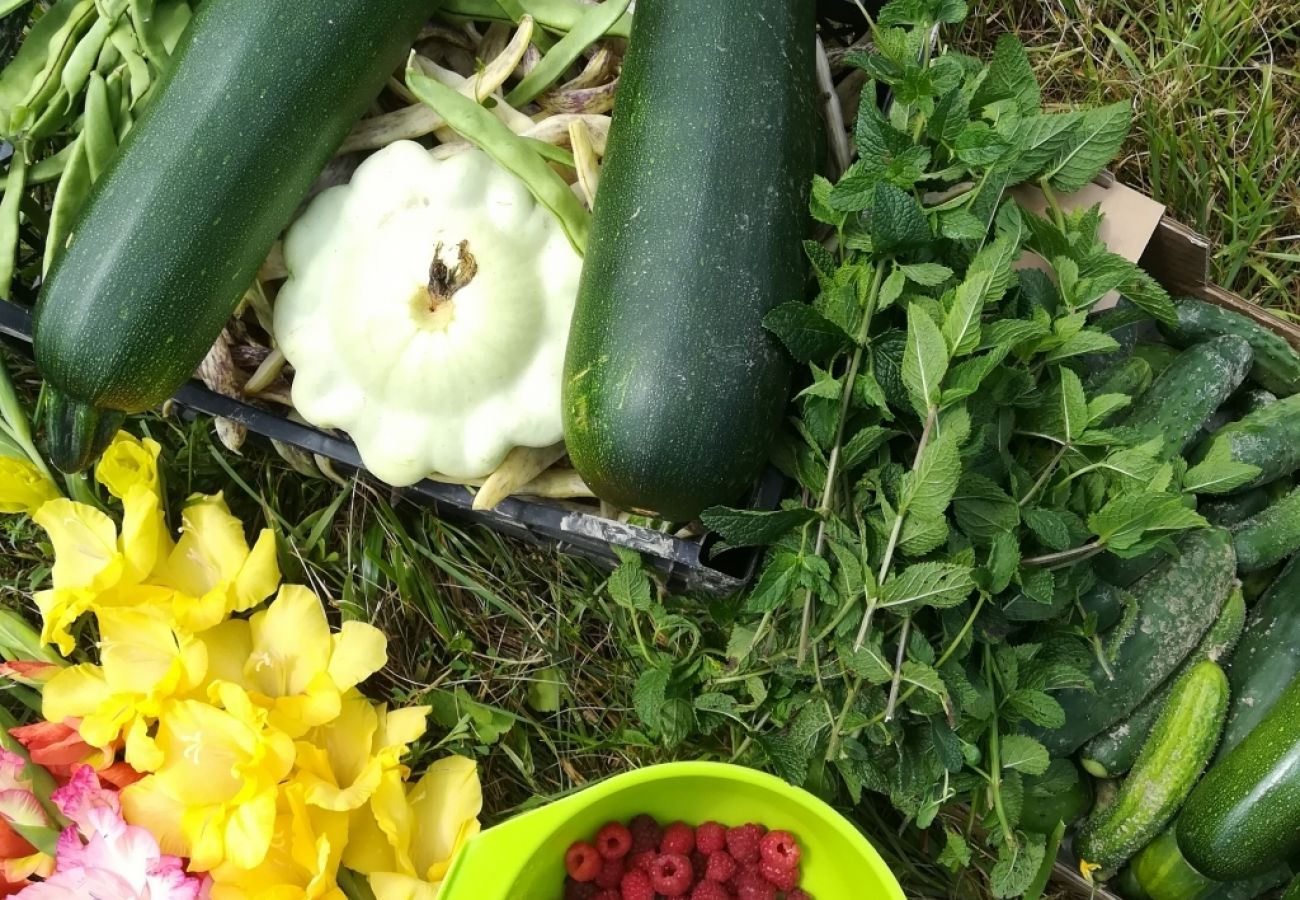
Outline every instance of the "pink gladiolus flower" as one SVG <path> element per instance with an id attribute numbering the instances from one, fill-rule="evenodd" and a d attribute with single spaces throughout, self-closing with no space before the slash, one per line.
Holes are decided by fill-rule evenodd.
<path id="1" fill-rule="evenodd" d="M 180 858 L 162 854 L 154 837 L 145 828 L 128 825 L 123 819 L 117 792 L 103 789 L 92 766 L 83 766 L 76 770 L 68 784 L 52 793 L 52 800 L 72 823 L 60 836 L 56 854 L 56 870 L 46 881 L 29 885 L 16 896 L 24 900 L 83 900 L 88 897 L 111 897 L 117 900 L 199 900 L 202 880 L 187 875 Z"/>

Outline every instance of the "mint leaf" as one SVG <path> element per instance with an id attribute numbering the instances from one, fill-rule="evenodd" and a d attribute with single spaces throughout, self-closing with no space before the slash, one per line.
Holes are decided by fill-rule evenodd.
<path id="1" fill-rule="evenodd" d="M 830 181 L 821 175 L 815 175 L 810 195 L 810 210 L 814 220 L 838 229 L 844 224 L 845 214 L 834 209 L 830 204 L 830 197 L 833 187 Z"/>
<path id="2" fill-rule="evenodd" d="M 1030 775 L 1040 775 L 1047 771 L 1050 764 L 1050 757 L 1045 747 L 1036 740 L 1026 735 L 1018 734 L 1007 734 L 1002 737 L 1001 748 L 1001 761 L 1003 768 L 1018 771 Z"/>
<path id="3" fill-rule="evenodd" d="M 987 225 L 968 210 L 959 208 L 942 212 L 939 217 L 940 233 L 946 238 L 954 240 L 977 240 L 982 237 L 987 229 Z"/>
<path id="4" fill-rule="evenodd" d="M 979 345 L 981 318 L 984 305 L 990 293 L 993 273 L 981 272 L 969 276 L 955 290 L 951 307 L 947 311 L 943 326 L 943 335 L 953 357 L 971 353 Z"/>
<path id="5" fill-rule="evenodd" d="M 639 676 L 633 691 L 633 704 L 638 717 L 649 731 L 656 733 L 661 730 L 661 714 L 672 677 L 671 665 L 662 665 L 647 669 Z"/>
<path id="6" fill-rule="evenodd" d="M 827 371 L 812 363 L 811 367 L 814 377 L 814 382 L 796 394 L 796 398 L 803 397 L 815 397 L 823 399 L 837 400 L 842 396 L 843 386 L 840 380 Z"/>
<path id="7" fill-rule="evenodd" d="M 1011 144 L 987 124 L 983 122 L 970 122 L 953 143 L 955 155 L 962 161 L 975 168 L 982 168 L 990 166 L 999 161 L 1011 148 Z"/>
<path id="8" fill-rule="evenodd" d="M 1013 266 L 1020 255 L 1020 236 L 1009 234 L 1000 234 L 997 238 L 985 246 L 972 261 L 968 270 L 967 278 L 977 273 L 987 273 L 990 277 L 985 303 L 990 303 L 1001 300 L 1011 284 L 1014 276 Z"/>
<path id="9" fill-rule="evenodd" d="M 1053 697 L 1039 690 L 1019 689 L 1009 694 L 1005 702 L 1006 708 L 1015 715 L 1045 729 L 1056 729 L 1064 725 L 1066 716 L 1063 708 Z"/>
<path id="10" fill-rule="evenodd" d="M 900 512 L 926 517 L 941 516 L 947 508 L 957 487 L 961 472 L 961 462 L 955 442 L 944 437 L 929 442 L 918 458 L 915 469 L 903 475 L 901 493 Z"/>
<path id="11" fill-rule="evenodd" d="M 1148 549 L 1144 540 L 1155 534 L 1171 533 L 1209 525 L 1204 518 L 1186 506 L 1178 495 L 1152 492 L 1122 494 L 1088 517 L 1088 525 L 1107 549 L 1119 556 L 1134 556 Z M 1130 552 L 1139 547 L 1140 552 Z"/>
<path id="12" fill-rule="evenodd" d="M 763 319 L 764 326 L 778 337 L 797 361 L 805 363 L 828 360 L 849 345 L 851 339 L 840 327 L 827 319 L 806 303 L 787 302 L 771 310 Z"/>
<path id="13" fill-rule="evenodd" d="M 914 196 L 890 184 L 880 181 L 875 187 L 871 213 L 871 225 L 874 249 L 878 254 L 892 254 L 926 245 L 932 240 L 930 229 L 924 212 Z"/>
<path id="14" fill-rule="evenodd" d="M 923 419 L 928 416 L 930 407 L 937 404 L 940 397 L 941 384 L 949 363 L 948 349 L 942 333 L 932 319 L 915 303 L 907 308 L 908 331 L 902 367 L 902 380 L 914 408 Z"/>
<path id="15" fill-rule="evenodd" d="M 1131 397 L 1124 394 L 1103 394 L 1090 399 L 1088 403 L 1088 425 L 1102 423 L 1117 411 L 1125 408 L 1131 404 Z"/>
<path id="16" fill-rule="evenodd" d="M 893 661 L 887 657 L 880 644 L 879 636 L 867 641 L 860 649 L 854 651 L 849 642 L 841 643 L 838 648 L 838 657 L 844 666 L 870 684 L 876 685 L 887 684 L 893 680 Z"/>
<path id="17" fill-rule="evenodd" d="M 968 96 L 960 89 L 955 89 L 950 91 L 938 101 L 927 123 L 927 133 L 931 140 L 938 142 L 951 143 L 960 135 L 970 120 Z"/>
<path id="18" fill-rule="evenodd" d="M 816 511 L 806 508 L 796 508 L 767 511 L 744 510 L 718 506 L 705 509 L 700 518 L 707 528 L 716 532 L 731 546 L 751 546 L 771 544 L 793 529 L 817 519 Z"/>
<path id="19" fill-rule="evenodd" d="M 952 277 L 954 271 L 947 266 L 936 263 L 920 263 L 916 264 L 899 266 L 899 270 L 906 279 L 918 284 L 931 287 L 940 285 Z"/>
<path id="20" fill-rule="evenodd" d="M 1132 105 L 1130 101 L 1121 101 L 1107 106 L 1089 110 L 1081 115 L 1077 129 L 1069 143 L 1051 163 L 1045 175 L 1057 190 L 1068 192 L 1076 191 L 1092 181 L 1114 159 L 1128 134 L 1132 120 Z"/>
<path id="21" fill-rule="evenodd" d="M 1231 459 L 1231 452 L 1226 444 L 1214 443 L 1211 451 L 1203 461 L 1188 470 L 1184 477 L 1183 490 L 1193 493 L 1214 494 L 1228 493 L 1254 480 L 1261 472 L 1260 467 Z"/>
<path id="22" fill-rule="evenodd" d="M 953 511 L 959 528 L 975 542 L 995 541 L 1000 535 L 1012 535 L 1020 521 L 1021 508 L 1002 488 L 986 477 L 974 472 L 963 472 L 953 499 Z"/>
<path id="23" fill-rule="evenodd" d="M 832 725 L 830 714 L 824 702 L 806 702 L 800 705 L 798 712 L 789 726 L 783 731 L 761 736 L 759 741 L 778 775 L 791 784 L 803 784 L 808 775 L 808 769 L 820 741 L 822 733 Z"/>
<path id="24" fill-rule="evenodd" d="M 971 569 L 965 566 L 936 562 L 922 562 L 911 565 L 898 574 L 889 578 L 882 587 L 880 604 L 881 608 L 892 608 L 901 614 L 909 613 L 918 607 L 927 607 L 943 608 L 957 605 L 967 598 L 974 587 Z"/>
<path id="25" fill-rule="evenodd" d="M 1081 114 L 1076 112 L 1050 115 L 1043 114 L 1027 116 L 1018 121 L 1014 133 L 1016 154 L 1010 168 L 1010 177 L 1014 184 L 1039 176 L 1050 163 L 1064 152 L 1073 139 Z"/>
<path id="26" fill-rule="evenodd" d="M 841 464 L 847 472 L 866 462 L 872 453 L 893 437 L 898 436 L 901 432 L 876 425 L 865 427 L 855 433 L 843 446 L 841 452 Z"/>
<path id="27" fill-rule="evenodd" d="M 1041 92 L 1023 44 L 1015 35 L 1005 34 L 999 38 L 985 78 L 977 90 L 971 102 L 971 107 L 976 111 L 999 101 L 1009 99 L 1014 101 L 1016 108 L 1026 115 L 1039 112 L 1041 108 Z"/>
<path id="28" fill-rule="evenodd" d="M 1044 838 L 1040 835 L 1032 838 L 1023 834 L 1015 846 L 1004 842 L 998 849 L 998 857 L 990 873 L 990 890 L 993 898 L 1014 898 L 1023 895 L 1036 876 L 1045 856 Z"/>
<path id="29" fill-rule="evenodd" d="M 1021 557 L 1018 543 L 1010 532 L 998 532 L 992 536 L 988 561 L 986 567 L 989 574 L 989 582 L 985 589 L 991 594 L 997 594 L 1007 589 L 1019 566 Z"/>
<path id="30" fill-rule="evenodd" d="M 1052 363 L 1076 356 L 1093 353 L 1108 353 L 1119 349 L 1119 344 L 1112 336 L 1090 329 L 1085 329 L 1069 337 L 1046 355 L 1045 362 Z"/>
<path id="31" fill-rule="evenodd" d="M 921 557 L 927 555 L 945 543 L 949 534 L 948 520 L 944 515 L 924 516 L 917 514 L 908 514 L 901 529 L 898 547 L 903 554 L 910 557 Z"/>
<path id="32" fill-rule="evenodd" d="M 1060 371 L 1061 410 L 1064 429 L 1064 436 L 1067 442 L 1073 441 L 1086 430 L 1089 420 L 1087 402 L 1080 378 L 1073 370 L 1062 367 Z"/>
<path id="33" fill-rule="evenodd" d="M 945 827 L 945 844 L 936 861 L 940 865 L 954 872 L 964 869 L 970 865 L 972 860 L 972 851 L 970 846 L 961 834 Z"/>
<path id="34" fill-rule="evenodd" d="M 646 611 L 650 609 L 653 601 L 652 586 L 649 578 L 639 563 L 622 562 L 612 573 L 607 583 L 607 589 L 611 598 L 619 605 L 632 611 Z"/>
<path id="35" fill-rule="evenodd" d="M 764 568 L 759 578 L 747 598 L 745 608 L 747 612 L 764 613 L 777 609 L 786 604 L 795 588 L 802 566 L 800 554 L 787 550 L 778 550 Z"/>
<path id="36" fill-rule="evenodd" d="M 909 684 L 934 697 L 946 708 L 949 702 L 949 698 L 946 686 L 938 671 L 932 667 L 913 660 L 905 660 L 900 670 L 900 682 Z"/>
<path id="37" fill-rule="evenodd" d="M 881 285 L 878 297 L 877 311 L 884 310 L 893 305 L 901 295 L 906 285 L 906 279 L 904 273 L 898 269 L 894 269 Z"/>
<path id="38" fill-rule="evenodd" d="M 1064 550 L 1071 546 L 1072 540 L 1068 526 L 1060 514 L 1053 510 L 1040 507 L 1026 507 L 1021 513 L 1026 524 L 1044 547 L 1054 551 Z"/>

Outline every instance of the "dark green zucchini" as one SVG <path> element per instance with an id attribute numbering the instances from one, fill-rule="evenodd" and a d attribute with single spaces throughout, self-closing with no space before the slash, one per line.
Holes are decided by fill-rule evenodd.
<path id="1" fill-rule="evenodd" d="M 815 4 L 782 0 L 714 0 L 705 14 L 694 0 L 658 0 L 637 7 L 619 89 L 619 113 L 614 118 L 567 352 L 564 387 L 565 435 L 572 464 L 599 497 L 621 508 L 656 512 L 672 520 L 689 520 L 710 505 L 734 501 L 760 472 L 786 409 L 789 365 L 783 350 L 762 321 L 771 308 L 804 295 L 803 246 L 816 148 Z"/>
<path id="2" fill-rule="evenodd" d="M 1225 663 L 1242 632 L 1246 616 L 1246 607 L 1243 592 L 1238 588 L 1231 593 L 1217 619 L 1196 649 L 1170 678 L 1125 719 L 1090 740 L 1082 750 L 1082 763 L 1089 773 L 1099 777 L 1117 777 L 1126 773 L 1133 765 L 1180 678 L 1192 667 L 1205 660 Z"/>
<path id="3" fill-rule="evenodd" d="M 1088 818 L 1075 841 L 1075 850 L 1084 872 L 1100 871 L 1104 877 L 1114 872 L 1161 832 L 1174 815 L 1210 759 L 1220 734 L 1228 700 L 1228 682 L 1221 668 L 1214 661 L 1200 660 L 1176 682 L 1115 802 L 1104 811 Z"/>
<path id="4" fill-rule="evenodd" d="M 1265 874 L 1300 850 L 1300 678 L 1294 678 L 1261 722 L 1234 748 L 1214 765 L 1189 796 L 1177 823 L 1178 845 L 1189 863 L 1206 876 L 1225 883 Z"/>
<path id="5" fill-rule="evenodd" d="M 1178 322 L 1174 325 L 1162 324 L 1161 329 L 1172 343 L 1188 346 L 1223 335 L 1236 335 L 1248 341 L 1255 351 L 1250 374 L 1253 380 L 1268 390 L 1280 395 L 1289 395 L 1300 391 L 1300 355 L 1281 337 L 1260 324 L 1245 316 L 1214 304 L 1188 297 L 1175 299 Z"/>
<path id="6" fill-rule="evenodd" d="M 1264 718 L 1300 671 L 1300 555 L 1289 561 L 1253 609 L 1238 645 L 1231 657 L 1228 672 L 1233 694 L 1219 756 L 1221 758 L 1238 745 Z"/>
<path id="7" fill-rule="evenodd" d="M 98 456 L 124 416 L 160 405 L 193 374 L 253 279 L 261 262 L 328 159 L 403 59 L 420 28 L 437 6 L 437 0 L 315 0 L 308 4 L 242 0 L 201 3 L 147 108 L 92 191 L 40 294 L 33 321 L 35 357 L 51 396 L 46 430 L 51 460 L 64 471 L 80 471 Z"/>
<path id="8" fill-rule="evenodd" d="M 1090 672 L 1096 692 L 1071 687 L 1055 695 L 1067 714 L 1061 728 L 1031 730 L 1055 757 L 1072 753 L 1101 731 L 1122 720 L 1173 673 L 1213 625 L 1235 582 L 1235 559 L 1229 534 L 1221 529 L 1205 529 L 1188 534 L 1180 543 L 1180 554 L 1145 576 L 1130 589 L 1139 604 L 1138 619 L 1110 666 L 1113 679 L 1097 661 Z"/>
<path id="9" fill-rule="evenodd" d="M 1170 828 L 1164 831 L 1135 857 L 1130 867 L 1134 879 L 1150 900 L 1194 900 L 1215 886 L 1214 882 L 1195 870 L 1186 860 L 1179 849 L 1174 829 Z"/>
<path id="10" fill-rule="evenodd" d="M 1122 424 L 1134 429 L 1146 440 L 1158 438 L 1163 442 L 1165 455 L 1172 457 L 1182 453 L 1202 426 L 1241 384 L 1247 374 L 1252 356 L 1251 345 L 1236 335 L 1224 335 L 1193 346 L 1184 351 L 1157 377 L 1152 385 L 1133 406 Z"/>

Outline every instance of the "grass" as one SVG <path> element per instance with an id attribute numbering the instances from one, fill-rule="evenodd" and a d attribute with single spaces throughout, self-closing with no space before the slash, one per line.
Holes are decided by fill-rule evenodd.
<path id="1" fill-rule="evenodd" d="M 188 493 L 221 491 L 250 526 L 272 525 L 279 535 L 286 579 L 308 583 L 332 601 L 339 617 L 375 621 L 390 637 L 390 664 L 370 689 L 395 701 L 433 704 L 434 724 L 413 765 L 451 750 L 475 754 L 481 761 L 487 824 L 622 769 L 672 758 L 763 759 L 743 726 L 725 726 L 674 747 L 649 738 L 634 710 L 636 680 L 654 655 L 664 654 L 687 666 L 716 666 L 727 605 L 662 596 L 667 613 L 657 617 L 617 602 L 603 574 L 587 563 L 516 542 L 479 527 L 459 527 L 366 482 L 307 477 L 262 445 L 252 442 L 241 457 L 217 446 L 209 423 L 148 418 L 131 425 L 163 441 L 173 513 Z M 1219 281 L 1262 304 L 1297 316 L 1300 308 L 1300 0 L 1183 0 L 1151 5 L 1119 0 L 977 1 L 969 25 L 953 42 L 972 52 L 986 52 L 999 34 L 1014 30 L 1026 41 L 1050 103 L 1066 106 L 1132 96 L 1138 100 L 1134 134 L 1116 170 L 1125 181 L 1150 191 L 1178 217 L 1220 241 L 1215 263 Z M 983 879 L 971 874 L 955 885 L 901 842 L 882 800 L 858 811 L 915 896 L 979 897 Z M 0 603 L 25 606 L 49 573 L 39 529 L 12 517 L 0 520 Z M 36 383 L 31 371 L 18 371 L 25 395 L 34 400 Z"/>
<path id="2" fill-rule="evenodd" d="M 1064 106 L 1135 98 L 1134 132 L 1115 171 L 1126 182 L 1149 192 L 1177 218 L 1217 241 L 1213 272 L 1219 283 L 1258 303 L 1292 316 L 1300 315 L 1300 2 L 1296 0 L 1177 0 L 1163 4 L 1119 0 L 975 0 L 965 33 L 955 43 L 984 53 L 1000 33 L 1017 32 L 1027 45 L 1048 102 Z"/>

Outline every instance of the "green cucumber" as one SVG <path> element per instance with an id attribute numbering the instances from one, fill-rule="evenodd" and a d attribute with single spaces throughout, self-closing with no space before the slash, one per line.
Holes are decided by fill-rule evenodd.
<path id="1" fill-rule="evenodd" d="M 1140 579 L 1171 558 L 1170 554 L 1165 549 L 1157 548 L 1136 557 L 1126 558 L 1109 553 L 1103 553 L 1097 557 L 1094 568 L 1099 578 L 1120 588 L 1129 588 Z"/>
<path id="2" fill-rule="evenodd" d="M 47 425 L 50 458 L 61 470 L 78 471 L 91 464 L 112 437 L 124 415 L 159 406 L 194 373 L 245 292 L 274 241 L 329 158 L 402 60 L 438 0 L 317 0 L 305 5 L 257 0 L 222 0 L 200 4 L 147 108 L 92 191 L 65 247 L 60 250 L 40 295 L 33 320 L 35 357 L 52 397 Z"/>
<path id="3" fill-rule="evenodd" d="M 1144 440 L 1159 438 L 1164 444 L 1166 456 L 1172 457 L 1182 453 L 1201 427 L 1241 384 L 1247 373 L 1252 356 L 1251 345 L 1237 335 L 1224 335 L 1194 346 L 1180 353 L 1133 406 L 1122 424 L 1136 430 Z"/>
<path id="4" fill-rule="evenodd" d="M 1268 713 L 1240 743 L 1214 765 L 1190 794 L 1177 824 L 1178 844 L 1185 857 L 1198 871 L 1218 881 L 1234 881 L 1262 875 L 1300 850 L 1300 677 L 1293 679 Z"/>
<path id="5" fill-rule="evenodd" d="M 1193 900 L 1215 886 L 1215 882 L 1201 874 L 1186 861 L 1178 847 L 1174 828 L 1168 828 L 1137 854 L 1129 868 L 1141 890 L 1152 900 Z"/>
<path id="6" fill-rule="evenodd" d="M 1131 398 L 1131 403 L 1136 401 L 1150 386 L 1154 377 L 1148 362 L 1137 357 L 1129 357 L 1102 371 L 1086 382 L 1085 389 L 1088 396 L 1096 396 L 1104 394 L 1121 394 Z M 1101 422 L 1107 422 L 1123 413 L 1122 409 L 1110 414 Z"/>
<path id="7" fill-rule="evenodd" d="M 1085 822 L 1074 845 L 1083 870 L 1113 873 L 1160 833 L 1177 812 L 1179 806 L 1211 758 L 1221 732 L 1228 701 L 1229 685 L 1223 670 L 1212 660 L 1201 660 L 1177 681 L 1117 798 L 1109 808 Z"/>
<path id="8" fill-rule="evenodd" d="M 1261 722 L 1300 671 L 1300 554 L 1290 560 L 1253 609 L 1238 645 L 1231 657 L 1228 672 L 1233 693 L 1219 757 L 1223 757 L 1238 745 Z"/>
<path id="9" fill-rule="evenodd" d="M 1195 463 L 1212 456 L 1258 467 L 1261 471 L 1250 481 L 1235 489 L 1239 491 L 1273 482 L 1300 470 L 1300 393 L 1259 408 L 1235 422 L 1229 423 L 1215 432 L 1194 451 L 1191 460 Z"/>
<path id="10" fill-rule="evenodd" d="M 1254 350 L 1253 362 L 1250 374 L 1253 380 L 1268 390 L 1280 395 L 1289 395 L 1300 391 L 1300 356 L 1284 339 L 1267 328 L 1240 314 L 1214 304 L 1188 297 L 1176 298 L 1177 321 L 1175 325 L 1161 324 L 1161 330 L 1172 343 L 1187 346 L 1225 335 L 1236 335 L 1248 341 Z"/>
<path id="11" fill-rule="evenodd" d="M 1210 890 L 1198 896 L 1195 900 L 1258 900 L 1289 881 L 1292 876 L 1292 869 L 1288 865 L 1279 864 L 1261 875 L 1248 879 L 1214 885 Z"/>
<path id="12" fill-rule="evenodd" d="M 1082 752 L 1082 763 L 1088 772 L 1098 777 L 1114 777 L 1127 773 L 1135 763 L 1144 743 L 1153 730 L 1157 719 L 1168 703 L 1174 687 L 1185 673 L 1202 661 L 1226 662 L 1242 632 L 1246 616 L 1246 607 L 1243 592 L 1238 589 L 1231 592 L 1218 617 L 1197 648 L 1167 681 L 1124 720 L 1090 740 Z"/>
<path id="13" fill-rule="evenodd" d="M 1043 775 L 1025 777 L 1020 827 L 1030 833 L 1048 834 L 1062 821 L 1068 826 L 1087 813 L 1093 804 L 1094 796 L 1090 780 L 1082 777 L 1074 763 L 1067 759 L 1054 759 Z"/>
<path id="14" fill-rule="evenodd" d="M 705 15 L 696 0 L 655 0 L 636 9 L 602 176 L 565 362 L 564 399 L 566 442 L 573 465 L 600 498 L 620 508 L 653 511 L 671 520 L 690 520 L 710 505 L 734 501 L 762 469 L 788 404 L 789 360 L 762 319 L 774 306 L 804 296 L 803 247 L 819 129 L 815 77 L 815 3 L 780 0 L 715 0 Z"/>
<path id="15" fill-rule="evenodd" d="M 1262 511 L 1238 524 L 1233 530 L 1233 537 L 1239 568 L 1242 572 L 1247 573 L 1264 569 L 1286 558 L 1300 548 L 1300 488 L 1297 488 Z"/>
<path id="16" fill-rule="evenodd" d="M 1235 559 L 1229 534 L 1221 529 L 1206 529 L 1190 533 L 1181 540 L 1180 553 L 1138 581 L 1130 590 L 1138 602 L 1138 616 L 1130 635 L 1124 640 L 1110 666 L 1113 679 L 1097 660 L 1090 671 L 1095 691 L 1069 687 L 1055 695 L 1065 711 L 1065 724 L 1055 729 L 1030 729 L 1055 757 L 1071 754 L 1095 735 L 1121 721 L 1174 672 L 1214 623 L 1235 582 Z"/>
<path id="17" fill-rule="evenodd" d="M 1256 603 L 1271 586 L 1284 567 L 1284 563 L 1278 563 L 1265 569 L 1245 574 L 1241 577 L 1244 599 L 1247 607 L 1253 607 Z"/>
<path id="18" fill-rule="evenodd" d="M 1197 510 L 1213 525 L 1226 528 L 1236 525 L 1263 510 L 1273 501 L 1270 493 L 1261 487 L 1225 497 L 1215 497 L 1211 499 L 1204 499 L 1198 506 Z"/>
<path id="19" fill-rule="evenodd" d="M 1152 371 L 1153 377 L 1159 377 L 1178 356 L 1178 350 L 1164 343 L 1140 342 L 1133 347 L 1132 355 L 1147 362 Z"/>

